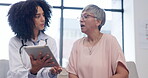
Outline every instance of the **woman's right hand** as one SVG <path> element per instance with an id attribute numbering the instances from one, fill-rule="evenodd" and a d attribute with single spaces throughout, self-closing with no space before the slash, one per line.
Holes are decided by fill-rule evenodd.
<path id="1" fill-rule="evenodd" d="M 34 56 L 32 55 L 30 55 L 31 65 L 32 63 L 32 68 L 30 69 L 30 73 L 36 75 L 39 70 L 44 67 L 49 66 L 52 64 L 53 64 L 52 59 L 52 57 L 49 58 L 49 56 L 51 55 L 47 54 L 43 57 L 42 52 L 40 52 L 37 58 L 38 59 L 34 59 Z"/>

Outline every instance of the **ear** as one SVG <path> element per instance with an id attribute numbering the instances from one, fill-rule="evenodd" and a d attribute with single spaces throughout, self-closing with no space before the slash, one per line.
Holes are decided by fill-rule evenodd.
<path id="1" fill-rule="evenodd" d="M 99 26 L 100 25 L 102 21 L 100 20 L 96 20 L 96 25 Z"/>

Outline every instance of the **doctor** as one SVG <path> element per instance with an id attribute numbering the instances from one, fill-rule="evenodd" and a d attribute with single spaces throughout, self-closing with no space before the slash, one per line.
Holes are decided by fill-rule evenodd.
<path id="1" fill-rule="evenodd" d="M 17 35 L 10 39 L 9 46 L 9 65 L 10 69 L 7 74 L 7 78 L 56 78 L 58 73 L 59 74 L 62 70 L 61 67 L 56 66 L 51 68 L 50 67 L 46 67 L 46 68 L 43 66 L 50 66 L 53 62 L 50 60 L 53 58 L 46 58 L 51 55 L 47 54 L 47 55 L 43 57 L 42 54 L 42 52 L 39 53 L 37 59 L 33 59 L 33 56 L 27 54 L 24 49 L 24 46 L 28 46 L 45 45 L 49 46 L 49 47 L 53 53 L 56 58 L 58 57 L 57 54 L 57 49 L 55 40 L 49 36 L 44 33 L 45 30 L 48 25 L 49 27 L 49 21 L 51 17 L 51 6 L 46 3 L 45 1 L 39 0 L 29 0 L 27 1 L 23 1 L 13 4 L 10 9 L 8 13 L 8 20 L 10 27 L 11 25 L 12 31 Z"/>

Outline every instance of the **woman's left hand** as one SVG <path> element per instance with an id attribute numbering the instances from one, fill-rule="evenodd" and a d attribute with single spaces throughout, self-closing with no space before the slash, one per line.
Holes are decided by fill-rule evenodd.
<path id="1" fill-rule="evenodd" d="M 62 70 L 62 67 L 58 66 L 55 66 L 50 69 L 52 75 L 53 74 L 60 74 Z"/>
<path id="2" fill-rule="evenodd" d="M 111 77 L 109 78 L 128 78 L 129 72 L 127 68 L 120 62 L 118 62 L 118 63 L 115 75 L 114 75 Z"/>

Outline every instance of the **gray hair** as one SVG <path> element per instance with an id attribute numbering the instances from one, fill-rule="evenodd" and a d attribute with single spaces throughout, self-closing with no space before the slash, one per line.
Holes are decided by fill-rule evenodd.
<path id="1" fill-rule="evenodd" d="M 105 11 L 96 5 L 90 4 L 91 5 L 87 5 L 82 11 L 83 13 L 84 11 L 94 14 L 94 16 L 95 16 L 97 20 L 101 20 L 101 23 L 98 27 L 99 30 L 101 30 L 101 27 L 105 24 L 106 18 L 106 16 Z"/>

